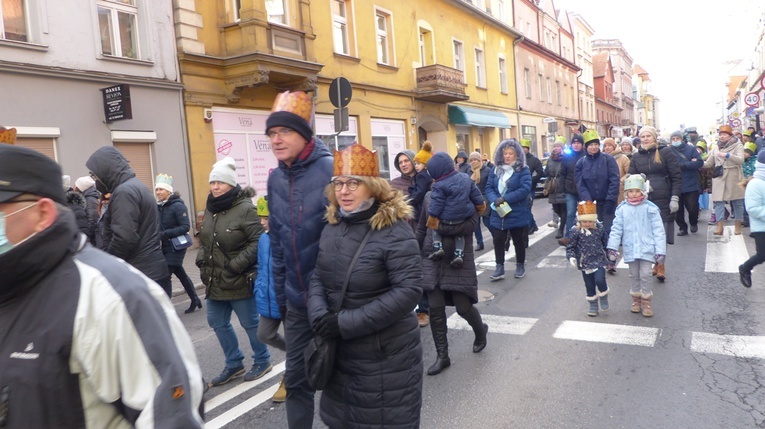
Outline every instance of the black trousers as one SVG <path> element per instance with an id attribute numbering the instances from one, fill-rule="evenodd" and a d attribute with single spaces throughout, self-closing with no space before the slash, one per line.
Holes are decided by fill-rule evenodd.
<path id="1" fill-rule="evenodd" d="M 756 247 L 756 253 L 741 265 L 746 271 L 750 271 L 756 266 L 764 262 L 765 262 L 765 232 L 754 232 L 750 234 L 754 238 Z"/>
<path id="2" fill-rule="evenodd" d="M 517 263 L 525 263 L 525 255 L 528 242 L 528 227 L 521 227 L 507 230 L 501 230 L 493 229 L 491 230 L 493 238 L 496 265 L 504 265 L 505 259 L 505 244 L 507 241 L 509 236 L 512 240 L 515 252 Z"/>
<path id="3" fill-rule="evenodd" d="M 685 220 L 685 211 L 688 211 L 688 221 L 691 225 L 695 225 L 698 223 L 699 213 L 699 194 L 698 190 L 693 192 L 687 192 L 680 195 L 678 211 L 675 213 L 676 217 L 675 221 L 680 231 L 688 231 L 688 225 Z"/>

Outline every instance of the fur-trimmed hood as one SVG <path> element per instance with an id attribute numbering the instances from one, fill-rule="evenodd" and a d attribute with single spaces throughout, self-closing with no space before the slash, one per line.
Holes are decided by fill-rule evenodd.
<path id="1" fill-rule="evenodd" d="M 523 167 L 527 165 L 526 161 L 526 157 L 524 152 L 520 144 L 517 140 L 513 139 L 509 139 L 501 142 L 495 151 L 494 158 L 494 162 L 496 166 L 500 166 L 505 164 L 504 159 L 503 152 L 507 147 L 512 147 L 516 153 L 516 165 L 515 167 L 516 171 L 520 171 Z"/>
<path id="2" fill-rule="evenodd" d="M 380 230 L 391 226 L 399 220 L 403 220 L 407 221 L 412 215 L 412 209 L 401 192 L 394 192 L 393 198 L 387 201 L 378 203 L 377 211 L 368 220 L 370 227 L 374 230 Z M 337 224 L 340 220 L 340 211 L 339 206 L 330 204 L 327 208 L 326 219 L 329 224 Z"/>

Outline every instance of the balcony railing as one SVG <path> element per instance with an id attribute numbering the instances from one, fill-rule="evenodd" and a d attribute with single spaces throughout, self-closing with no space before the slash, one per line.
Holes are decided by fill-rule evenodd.
<path id="1" fill-rule="evenodd" d="M 417 68 L 416 75 L 417 82 L 416 91 L 416 98 L 421 100 L 439 103 L 444 103 L 456 101 L 465 101 L 470 98 L 465 92 L 464 73 L 460 70 L 442 65 L 436 64 Z"/>

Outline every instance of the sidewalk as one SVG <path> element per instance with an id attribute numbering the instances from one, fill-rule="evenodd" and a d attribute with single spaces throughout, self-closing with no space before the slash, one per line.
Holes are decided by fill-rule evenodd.
<path id="1" fill-rule="evenodd" d="M 204 300 L 204 286 L 201 280 L 199 270 L 195 263 L 197 252 L 199 248 L 199 244 L 197 240 L 195 240 L 194 244 L 187 249 L 183 264 L 184 269 L 194 284 L 200 298 Z M 187 297 L 185 291 L 177 277 L 173 275 L 172 278 L 172 297 L 181 296 Z"/>

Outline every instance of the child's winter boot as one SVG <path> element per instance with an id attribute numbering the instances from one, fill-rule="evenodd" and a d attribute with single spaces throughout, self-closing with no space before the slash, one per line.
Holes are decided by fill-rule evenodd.
<path id="1" fill-rule="evenodd" d="M 450 262 L 450 266 L 454 268 L 458 268 L 462 267 L 464 261 L 463 256 L 464 258 L 464 251 L 462 250 L 455 250 L 454 255 L 454 259 Z"/>
<path id="2" fill-rule="evenodd" d="M 608 298 L 607 296 L 609 291 L 607 288 L 607 290 L 602 292 L 598 292 L 599 301 L 600 303 L 600 309 L 603 311 L 608 311 L 609 307 Z"/>
<path id="3" fill-rule="evenodd" d="M 443 245 L 442 242 L 438 241 L 434 241 L 433 244 L 433 252 L 427 257 L 431 260 L 437 261 L 441 259 L 444 255 L 445 253 L 443 249 Z"/>
<path id="4" fill-rule="evenodd" d="M 633 313 L 640 313 L 641 311 L 641 293 L 637 292 L 639 293 L 631 293 L 632 301 L 631 308 L 630 306 L 630 311 Z"/>
<path id="5" fill-rule="evenodd" d="M 589 303 L 589 309 L 587 313 L 588 316 L 593 317 L 597 316 L 599 307 L 598 306 L 598 296 L 596 295 L 591 297 L 587 296 L 587 300 Z"/>
<path id="6" fill-rule="evenodd" d="M 648 295 L 643 294 L 641 297 L 641 303 L 642 315 L 645 317 L 651 317 L 653 316 L 652 305 L 652 294 Z"/>

